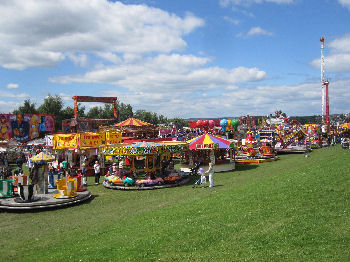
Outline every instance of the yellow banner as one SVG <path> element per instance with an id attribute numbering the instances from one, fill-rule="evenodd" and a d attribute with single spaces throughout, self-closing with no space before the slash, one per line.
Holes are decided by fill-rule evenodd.
<path id="1" fill-rule="evenodd" d="M 80 136 L 80 148 L 84 149 L 85 148 L 98 147 L 103 144 L 105 143 L 105 133 L 99 133 L 87 132 L 85 133 L 81 133 Z"/>
<path id="2" fill-rule="evenodd" d="M 122 134 L 118 132 L 106 132 L 106 145 L 108 145 L 117 144 L 122 142 Z"/>
<path id="3" fill-rule="evenodd" d="M 53 137 L 53 148 L 56 149 L 74 149 L 78 147 L 78 134 L 55 134 Z"/>

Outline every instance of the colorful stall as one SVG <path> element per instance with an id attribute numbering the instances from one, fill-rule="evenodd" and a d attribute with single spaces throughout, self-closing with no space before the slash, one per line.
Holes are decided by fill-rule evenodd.
<path id="1" fill-rule="evenodd" d="M 201 163 L 205 167 L 209 165 L 209 161 L 215 164 L 215 172 L 220 172 L 227 171 L 235 169 L 234 151 L 236 150 L 236 145 L 235 141 L 231 140 L 225 139 L 221 137 L 209 134 L 204 134 L 187 141 L 189 144 L 189 151 L 186 157 L 187 163 L 183 165 L 182 170 L 187 170 L 192 167 L 197 163 Z"/>
<path id="2" fill-rule="evenodd" d="M 171 155 L 174 154 L 181 153 L 188 150 L 188 147 L 186 143 L 178 144 L 165 144 L 149 142 L 138 142 L 140 143 L 112 145 L 102 146 L 100 152 L 105 157 L 113 156 L 118 156 L 122 165 L 119 164 L 118 169 L 112 174 L 106 176 L 104 185 L 105 187 L 116 186 L 133 186 L 137 187 L 152 186 L 161 186 L 167 182 L 176 183 L 183 179 L 184 175 L 183 173 L 178 171 L 173 168 L 169 168 L 169 163 L 171 161 Z M 130 164 L 126 167 L 123 165 L 124 161 Z"/>

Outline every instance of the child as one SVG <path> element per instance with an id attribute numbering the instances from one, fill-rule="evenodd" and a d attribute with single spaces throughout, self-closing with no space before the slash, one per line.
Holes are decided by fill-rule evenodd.
<path id="1" fill-rule="evenodd" d="M 206 178 L 205 173 L 202 167 L 201 169 L 200 167 L 199 172 L 201 176 L 200 179 L 197 180 L 193 186 L 194 189 L 196 186 L 197 185 L 201 185 L 202 188 L 204 188 L 206 184 Z"/>

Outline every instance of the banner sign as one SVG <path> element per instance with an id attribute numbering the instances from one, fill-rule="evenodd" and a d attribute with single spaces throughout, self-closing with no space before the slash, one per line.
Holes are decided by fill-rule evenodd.
<path id="1" fill-rule="evenodd" d="M 108 145 L 117 144 L 122 142 L 122 133 L 118 132 L 106 132 L 105 135 L 106 141 L 106 145 Z"/>
<path id="2" fill-rule="evenodd" d="M 149 147 L 119 147 L 107 148 L 103 148 L 102 151 L 104 155 L 147 155 L 151 154 L 176 153 L 180 153 L 185 151 L 189 148 L 188 147 L 187 145 L 168 145 L 170 146 Z"/>
<path id="3" fill-rule="evenodd" d="M 219 144 L 218 143 L 215 143 L 211 144 L 198 144 L 196 145 L 196 149 L 217 149 L 219 148 Z"/>
<path id="4" fill-rule="evenodd" d="M 98 147 L 101 145 L 105 144 L 105 133 L 99 133 L 87 132 L 85 133 L 81 133 L 80 136 L 80 148 L 85 149 L 85 148 Z"/>
<path id="5" fill-rule="evenodd" d="M 78 148 L 78 139 L 79 135 L 77 134 L 55 134 L 53 137 L 53 141 L 54 149 L 74 149 Z"/>

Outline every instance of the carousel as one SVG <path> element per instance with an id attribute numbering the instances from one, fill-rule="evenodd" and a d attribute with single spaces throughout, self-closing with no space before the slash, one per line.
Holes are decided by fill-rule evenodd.
<path id="1" fill-rule="evenodd" d="M 236 143 L 234 140 L 230 140 L 222 138 L 221 137 L 209 134 L 204 134 L 187 141 L 190 150 L 188 152 L 185 156 L 186 162 L 182 166 L 181 170 L 189 172 L 193 167 L 199 164 L 204 168 L 208 168 L 211 161 L 215 166 L 215 172 L 222 172 L 231 170 L 235 169 L 235 157 Z"/>
<path id="2" fill-rule="evenodd" d="M 254 163 L 261 163 L 274 161 L 278 159 L 276 155 L 276 151 L 274 150 L 273 143 L 272 139 L 265 138 L 257 140 L 253 137 L 253 133 L 249 131 L 246 135 L 246 139 L 242 140 L 242 144 L 239 149 L 235 158 L 237 163 L 243 163 L 247 164 Z"/>
<path id="3" fill-rule="evenodd" d="M 47 164 L 55 159 L 55 157 L 47 153 L 41 152 L 33 157 L 29 160 L 34 164 L 30 175 L 17 176 L 7 182 L 6 195 L 1 195 L 0 204 L 0 209 L 15 210 L 35 210 L 68 206 L 80 203 L 90 199 L 91 195 L 90 191 L 86 190 L 85 192 L 77 192 L 77 185 L 74 179 L 64 178 L 57 180 L 57 189 L 48 189 L 48 181 Z M 29 183 L 28 176 L 32 182 Z M 18 190 L 13 190 L 15 186 Z"/>
<path id="4" fill-rule="evenodd" d="M 154 125 L 138 119 L 132 118 L 130 118 L 126 120 L 116 124 L 107 126 L 100 126 L 99 129 L 101 131 L 110 131 L 123 133 L 122 134 L 123 139 L 125 137 L 133 139 L 145 139 L 156 138 L 158 137 L 159 129 L 157 125 Z"/>
<path id="5" fill-rule="evenodd" d="M 106 188 L 115 189 L 154 189 L 175 186 L 182 185 L 188 182 L 188 178 L 186 173 L 175 169 L 172 159 L 173 155 L 181 153 L 187 150 L 188 148 L 186 143 L 178 144 L 167 144 L 148 142 L 140 142 L 138 143 L 113 145 L 105 146 L 101 146 L 100 150 L 104 158 L 112 160 L 113 164 L 112 172 L 109 171 L 105 176 L 105 180 L 103 184 Z"/>

